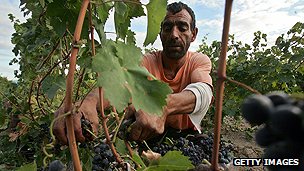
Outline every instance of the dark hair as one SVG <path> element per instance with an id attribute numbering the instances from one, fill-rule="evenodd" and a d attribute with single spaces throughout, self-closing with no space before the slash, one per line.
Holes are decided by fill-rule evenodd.
<path id="1" fill-rule="evenodd" d="M 167 11 L 172 13 L 175 14 L 179 12 L 183 9 L 186 9 L 188 13 L 189 13 L 192 19 L 191 26 L 191 30 L 195 29 L 196 28 L 196 24 L 195 15 L 192 9 L 187 5 L 181 2 L 176 2 L 169 4 L 167 7 Z"/>

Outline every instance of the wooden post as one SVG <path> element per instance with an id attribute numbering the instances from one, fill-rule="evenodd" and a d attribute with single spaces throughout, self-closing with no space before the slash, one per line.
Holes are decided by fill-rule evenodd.
<path id="1" fill-rule="evenodd" d="M 216 171 L 218 171 L 219 170 L 218 165 L 218 159 L 220 140 L 221 123 L 222 117 L 222 105 L 224 93 L 224 83 L 226 76 L 226 54 L 227 50 L 229 33 L 230 20 L 232 5 L 232 1 L 234 0 L 226 0 L 225 9 L 224 20 L 222 36 L 221 49 L 217 74 L 216 95 L 216 106 L 215 119 L 214 138 L 213 145 L 212 160 L 211 165 L 212 163 L 212 169 Z"/>

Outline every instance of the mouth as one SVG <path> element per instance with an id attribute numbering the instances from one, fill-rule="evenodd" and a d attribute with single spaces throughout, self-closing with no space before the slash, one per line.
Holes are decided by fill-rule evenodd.
<path id="1" fill-rule="evenodd" d="M 169 45 L 166 47 L 176 49 L 181 48 L 183 48 L 179 45 Z"/>

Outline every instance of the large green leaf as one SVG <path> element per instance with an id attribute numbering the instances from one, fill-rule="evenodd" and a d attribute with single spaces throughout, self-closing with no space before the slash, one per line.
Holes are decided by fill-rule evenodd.
<path id="1" fill-rule="evenodd" d="M 47 6 L 46 14 L 50 22 L 50 24 L 58 35 L 62 36 L 63 34 L 66 30 L 68 28 L 71 33 L 75 33 L 74 32 L 78 18 L 79 13 L 81 6 L 81 1 L 77 0 L 76 3 L 74 0 L 74 2 L 66 0 L 55 0 Z M 81 38 L 87 38 L 88 34 L 88 30 L 89 26 L 87 17 L 86 17 L 83 24 L 83 30 L 82 28 Z"/>
<path id="2" fill-rule="evenodd" d="M 157 37 L 160 31 L 160 25 L 166 13 L 167 0 L 151 0 L 147 5 L 147 13 L 148 19 L 147 34 L 144 42 L 144 46 L 146 46 L 150 44 L 150 43 L 153 44 Z"/>
<path id="3" fill-rule="evenodd" d="M 93 60 L 93 65 L 92 63 L 93 70 L 99 73 L 99 77 L 97 79 L 98 86 L 103 87 L 105 91 L 105 97 L 110 100 L 111 104 L 115 106 L 119 112 L 121 111 L 127 106 L 131 99 L 136 109 L 141 109 L 149 113 L 158 114 L 162 114 L 162 108 L 166 103 L 166 97 L 171 91 L 168 85 L 157 80 L 148 80 L 149 75 L 151 77 L 150 73 L 146 69 L 139 66 L 140 60 L 142 55 L 141 50 L 133 45 L 129 45 L 119 42 L 107 41 L 102 48 L 97 49 L 97 53 Z"/>
<path id="4" fill-rule="evenodd" d="M 119 154 L 122 155 L 127 155 L 128 154 L 128 150 L 126 146 L 124 141 L 118 138 L 117 137 L 115 144 L 116 149 Z"/>
<path id="5" fill-rule="evenodd" d="M 59 89 L 65 90 L 65 77 L 61 75 L 56 75 L 58 76 L 48 76 L 44 81 L 43 79 L 42 86 L 42 90 L 45 94 L 46 92 L 47 97 L 51 99 L 54 98 L 54 97 Z"/>
<path id="6" fill-rule="evenodd" d="M 126 41 L 130 42 L 130 35 L 132 40 L 133 36 L 134 35 L 130 34 L 131 32 L 129 29 L 131 25 L 131 19 L 134 18 L 142 16 L 146 15 L 145 14 L 143 10 L 143 8 L 140 1 L 138 0 L 130 0 L 132 1 L 124 2 L 115 2 L 115 6 L 114 4 L 115 9 L 114 16 L 115 28 L 117 35 L 117 37 L 122 39 L 124 41 L 127 35 L 128 40 Z"/>
<path id="7" fill-rule="evenodd" d="M 105 23 L 109 16 L 109 11 L 112 7 L 113 6 L 113 2 L 106 2 L 108 3 L 103 3 L 100 5 L 99 5 L 96 7 L 99 18 L 102 23 Z"/>
<path id="8" fill-rule="evenodd" d="M 163 170 L 170 171 L 183 171 L 191 169 L 195 168 L 194 167 L 189 159 L 190 158 L 185 156 L 179 151 L 170 151 L 167 153 L 162 157 L 159 160 L 156 164 L 151 165 L 143 170 L 146 171 L 165 171 Z"/>
<path id="9" fill-rule="evenodd" d="M 127 3 L 129 10 L 129 17 L 133 18 L 136 17 L 145 16 L 144 10 L 140 1 L 141 0 L 132 0 L 131 3 Z"/>
<path id="10" fill-rule="evenodd" d="M 130 26 L 130 22 L 131 23 L 129 16 L 128 18 L 128 6 L 123 2 L 115 2 L 115 10 L 114 14 L 115 28 L 118 38 L 120 38 L 124 39 L 126 36 L 127 31 Z"/>
<path id="11" fill-rule="evenodd" d="M 37 169 L 37 167 L 36 162 L 32 162 L 34 163 L 30 163 L 22 166 L 16 171 L 36 171 Z"/>

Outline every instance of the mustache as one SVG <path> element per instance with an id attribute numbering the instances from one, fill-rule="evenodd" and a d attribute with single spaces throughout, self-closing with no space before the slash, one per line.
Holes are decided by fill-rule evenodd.
<path id="1" fill-rule="evenodd" d="M 183 45 L 175 40 L 171 41 L 173 40 L 168 40 L 170 41 L 166 41 L 165 45 L 166 43 L 166 46 L 173 47 L 177 46 L 181 46 Z"/>

